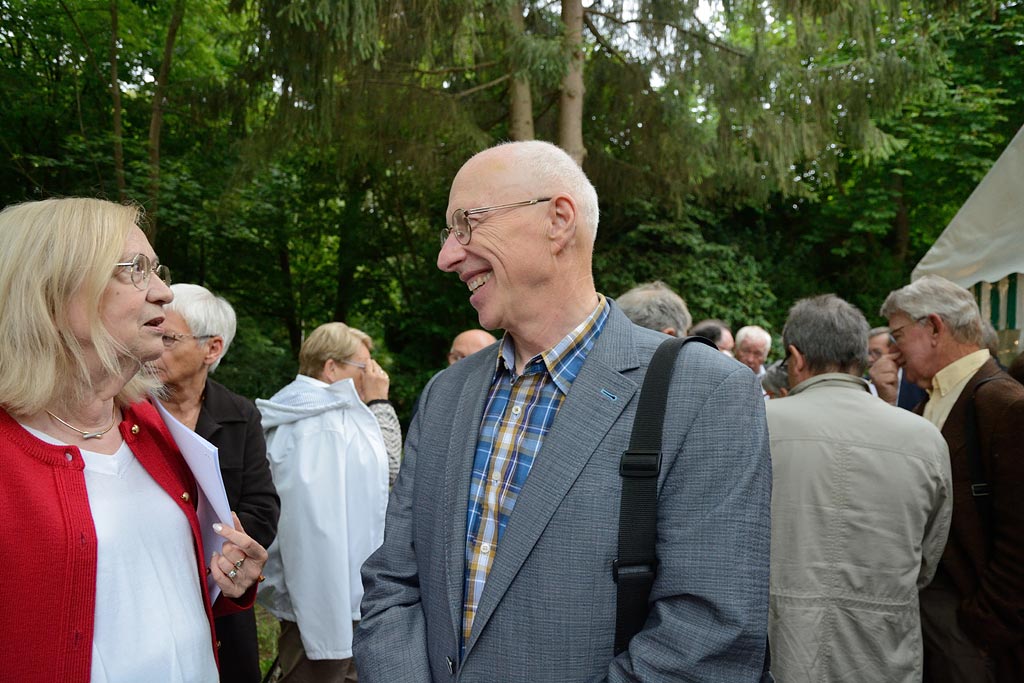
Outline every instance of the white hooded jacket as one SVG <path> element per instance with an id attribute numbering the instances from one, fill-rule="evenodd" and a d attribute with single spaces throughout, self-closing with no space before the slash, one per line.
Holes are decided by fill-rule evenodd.
<path id="1" fill-rule="evenodd" d="M 277 537 L 270 549 L 264 572 L 266 579 L 259 592 L 259 600 L 276 618 L 297 622 L 307 658 L 315 660 L 351 658 L 353 622 L 360 619 L 359 607 L 363 592 L 360 575 L 361 565 L 382 542 L 388 493 L 388 459 L 381 431 L 373 414 L 360 400 L 351 378 L 330 384 L 301 374 L 270 399 L 255 401 L 262 416 L 272 474 L 282 505 Z"/>

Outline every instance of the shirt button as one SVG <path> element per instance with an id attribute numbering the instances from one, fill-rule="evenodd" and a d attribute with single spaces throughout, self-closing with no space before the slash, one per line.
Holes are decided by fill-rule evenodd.
<path id="1" fill-rule="evenodd" d="M 70 451 L 66 451 L 65 453 L 65 457 L 68 462 L 72 461 L 73 459 L 73 455 Z"/>
<path id="2" fill-rule="evenodd" d="M 181 495 L 181 500 L 185 502 L 189 502 L 190 498 L 190 496 L 188 492 L 183 492 Z"/>
<path id="3" fill-rule="evenodd" d="M 512 407 L 512 413 L 515 415 L 519 415 L 521 412 L 521 406 L 517 405 Z"/>
<path id="4" fill-rule="evenodd" d="M 136 424 L 132 426 L 131 431 L 132 434 L 138 434 L 140 430 L 139 426 Z"/>
<path id="5" fill-rule="evenodd" d="M 485 554 L 489 553 L 491 549 L 491 545 L 488 543 L 483 543 L 480 547 L 480 551 Z"/>

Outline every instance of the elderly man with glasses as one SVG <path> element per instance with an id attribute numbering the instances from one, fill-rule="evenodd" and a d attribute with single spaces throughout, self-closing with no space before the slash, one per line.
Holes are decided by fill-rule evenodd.
<path id="1" fill-rule="evenodd" d="M 408 436 L 404 462 L 389 503 L 386 542 L 363 567 L 366 594 L 354 648 L 362 682 L 483 681 L 756 681 L 763 670 L 767 614 L 770 466 L 762 395 L 751 373 L 705 344 L 688 344 L 678 358 L 667 401 L 657 500 L 657 575 L 650 596 L 650 616 L 621 652 L 615 652 L 617 582 L 627 582 L 631 566 L 614 564 L 618 553 L 621 455 L 627 448 L 641 384 L 653 353 L 667 335 L 632 324 L 615 303 L 595 290 L 591 261 L 598 223 L 598 194 L 571 156 L 548 142 L 506 143 L 479 153 L 462 166 L 452 185 L 437 266 L 458 277 L 484 329 L 505 329 L 502 341 L 441 371 L 424 388 Z"/>
<path id="2" fill-rule="evenodd" d="M 949 456 L 940 432 L 926 420 L 874 398 L 861 374 L 867 361 L 867 321 L 857 308 L 832 294 L 800 300 L 791 308 L 782 333 L 790 395 L 766 405 L 773 465 L 771 606 L 769 620 L 774 672 L 780 681 L 840 681 L 856 672 L 855 680 L 915 683 L 921 680 L 922 666 L 918 591 L 932 579 L 947 537 L 952 506 Z"/>
<path id="3" fill-rule="evenodd" d="M 1024 439 L 1020 438 L 1024 417 L 1024 388 L 1000 369 L 983 343 L 982 317 L 973 296 L 965 289 L 939 276 L 926 276 L 889 294 L 880 311 L 888 319 L 897 360 L 907 378 L 928 391 L 928 399 L 916 410 L 940 429 L 949 446 L 953 481 L 954 503 L 951 532 L 934 581 L 921 595 L 925 661 L 924 682 L 1003 682 L 1024 681 L 1024 512 L 1019 500 L 1024 490 Z"/>

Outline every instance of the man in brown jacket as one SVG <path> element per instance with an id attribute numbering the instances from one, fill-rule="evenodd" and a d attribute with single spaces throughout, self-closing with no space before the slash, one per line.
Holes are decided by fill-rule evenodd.
<path id="1" fill-rule="evenodd" d="M 971 683 L 1024 681 L 1024 441 L 1024 387 L 1001 371 L 982 342 L 981 315 L 970 292 L 939 276 L 927 276 L 889 294 L 880 311 L 887 318 L 899 361 L 908 380 L 928 390 L 928 400 L 917 410 L 940 428 L 949 446 L 954 496 L 953 519 L 948 541 L 934 581 L 921 594 L 926 683 L 964 682 Z"/>

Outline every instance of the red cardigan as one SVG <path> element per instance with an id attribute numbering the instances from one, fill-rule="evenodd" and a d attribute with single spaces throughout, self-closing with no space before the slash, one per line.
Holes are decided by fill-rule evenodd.
<path id="1" fill-rule="evenodd" d="M 88 683 L 90 679 L 96 592 L 97 541 L 86 490 L 83 459 L 76 446 L 54 446 L 36 439 L 0 408 L 0 572 L 0 632 L 6 657 L 0 667 L 0 677 L 21 682 L 58 683 Z M 217 599 L 216 610 L 211 609 L 206 587 L 206 563 L 196 511 L 197 492 L 195 480 L 155 409 L 149 403 L 137 403 L 126 408 L 119 430 L 139 462 L 165 492 L 176 502 L 191 526 L 196 551 L 195 562 L 211 632 L 211 646 L 216 650 L 213 617 L 251 606 L 255 597 L 255 585 L 238 600 Z M 130 644 L 126 644 L 125 656 L 131 656 Z"/>

